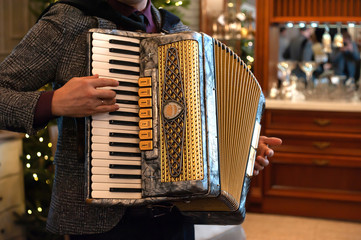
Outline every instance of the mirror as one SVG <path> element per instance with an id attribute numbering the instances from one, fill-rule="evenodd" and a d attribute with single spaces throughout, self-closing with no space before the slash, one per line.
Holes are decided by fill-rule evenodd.
<path id="1" fill-rule="evenodd" d="M 270 55 L 277 56 L 270 60 L 278 63 L 273 63 L 276 74 L 275 81 L 270 82 L 270 87 L 269 98 L 297 101 L 312 100 L 361 101 L 360 72 L 361 26 L 336 24 L 331 25 L 325 24 L 307 26 L 302 23 L 295 25 L 289 23 L 285 25 L 271 26 L 271 34 L 275 33 L 279 37 L 274 39 L 278 45 L 277 52 L 270 46 L 271 51 Z"/>

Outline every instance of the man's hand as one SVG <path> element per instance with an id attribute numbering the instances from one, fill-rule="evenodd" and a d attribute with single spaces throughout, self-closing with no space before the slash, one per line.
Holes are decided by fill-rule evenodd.
<path id="1" fill-rule="evenodd" d="M 107 89 L 100 89 L 98 88 L 110 86 L 115 87 L 119 85 L 118 81 L 106 78 L 101 78 L 97 75 L 92 76 L 82 77 L 76 77 L 69 80 L 65 85 L 54 92 L 52 103 L 52 114 L 56 116 L 83 117 L 98 113 L 110 112 L 118 110 L 119 108 L 115 103 L 115 98 L 116 94 L 114 91 Z"/>
<path id="2" fill-rule="evenodd" d="M 272 146 L 282 145 L 282 140 L 278 138 L 272 137 L 260 136 L 257 153 L 257 155 L 254 168 L 254 175 L 258 175 L 261 170 L 262 170 L 269 164 L 268 157 L 272 157 L 274 155 L 274 151 L 269 147 Z"/>

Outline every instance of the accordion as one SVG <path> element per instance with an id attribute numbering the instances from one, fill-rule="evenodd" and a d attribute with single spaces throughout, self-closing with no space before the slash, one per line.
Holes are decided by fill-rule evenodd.
<path id="1" fill-rule="evenodd" d="M 185 215 L 191 218 L 195 224 L 240 224 L 245 216 L 245 202 L 252 174 L 260 132 L 260 122 L 264 107 L 265 99 L 259 84 L 249 69 L 235 53 L 222 43 L 202 33 L 188 32 L 173 34 L 152 34 L 100 29 L 91 29 L 88 35 L 89 45 L 89 74 L 97 74 L 101 77 L 112 78 L 119 81 L 119 87 L 106 87 L 116 92 L 116 99 L 119 109 L 115 112 L 96 114 L 86 119 L 86 190 L 87 202 L 93 204 L 133 206 L 138 205 L 150 205 L 165 201 L 173 203 Z"/>

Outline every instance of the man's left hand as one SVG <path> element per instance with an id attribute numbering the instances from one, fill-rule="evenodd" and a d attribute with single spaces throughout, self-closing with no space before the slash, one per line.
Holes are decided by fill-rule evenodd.
<path id="1" fill-rule="evenodd" d="M 254 175 L 258 175 L 260 171 L 264 169 L 269 163 L 269 162 L 268 158 L 273 156 L 274 155 L 274 151 L 269 147 L 274 146 L 281 145 L 283 141 L 279 138 L 272 137 L 260 136 L 257 153 L 257 155 L 254 168 Z"/>

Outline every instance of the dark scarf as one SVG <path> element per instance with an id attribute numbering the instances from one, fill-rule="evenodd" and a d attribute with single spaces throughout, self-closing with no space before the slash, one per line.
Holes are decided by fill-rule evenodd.
<path id="1" fill-rule="evenodd" d="M 137 31 L 137 30 L 145 32 L 145 25 L 139 21 L 139 16 L 134 13 L 129 17 L 127 17 L 114 10 L 107 2 L 106 0 L 61 0 L 49 5 L 43 12 L 40 16 L 38 20 L 55 4 L 60 3 L 64 3 L 70 5 L 79 9 L 83 11 L 85 15 L 91 16 L 95 16 L 111 21 L 125 30 L 130 31 Z M 162 28 L 165 27 L 165 29 L 170 28 L 171 26 L 180 22 L 179 18 L 173 14 L 163 9 L 159 9 L 162 19 L 168 19 L 162 22 Z"/>

